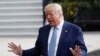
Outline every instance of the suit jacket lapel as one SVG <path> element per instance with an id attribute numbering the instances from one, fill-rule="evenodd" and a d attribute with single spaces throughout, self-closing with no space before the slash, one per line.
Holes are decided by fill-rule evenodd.
<path id="1" fill-rule="evenodd" d="M 48 42 L 49 34 L 51 27 L 52 26 L 47 26 L 47 28 L 45 28 L 44 33 L 43 31 L 44 37 L 41 39 L 45 40 L 43 41 L 44 47 L 44 49 L 43 47 L 45 55 L 49 55 L 47 54 L 48 50 Z"/>
<path id="2" fill-rule="evenodd" d="M 67 23 L 65 22 L 64 22 L 61 34 L 58 45 L 57 52 L 57 56 L 60 56 L 58 55 L 62 52 L 60 52 L 63 46 L 62 47 L 63 42 L 67 35 L 68 31 Z"/>

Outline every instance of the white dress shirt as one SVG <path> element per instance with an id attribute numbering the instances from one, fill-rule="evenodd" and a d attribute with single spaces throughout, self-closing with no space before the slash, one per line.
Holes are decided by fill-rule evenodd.
<path id="1" fill-rule="evenodd" d="M 64 22 L 63 18 L 62 20 L 58 26 L 56 27 L 58 28 L 57 33 L 57 37 L 56 46 L 55 51 L 56 49 L 55 53 L 55 56 L 56 56 L 58 45 L 61 33 Z M 49 51 L 49 46 L 50 42 L 53 32 L 54 27 L 51 27 L 49 34 L 48 45 L 48 49 Z"/>

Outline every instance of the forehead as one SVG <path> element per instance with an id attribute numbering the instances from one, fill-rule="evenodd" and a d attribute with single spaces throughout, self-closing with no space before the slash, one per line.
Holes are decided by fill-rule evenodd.
<path id="1" fill-rule="evenodd" d="M 46 14 L 56 14 L 58 13 L 54 10 L 49 10 L 44 13 Z"/>
<path id="2" fill-rule="evenodd" d="M 46 10 L 45 13 L 56 13 L 57 9 L 56 11 L 56 8 L 50 8 Z"/>

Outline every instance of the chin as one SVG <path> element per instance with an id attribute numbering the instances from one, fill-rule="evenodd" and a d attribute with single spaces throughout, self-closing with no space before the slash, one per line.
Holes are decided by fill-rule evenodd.
<path id="1" fill-rule="evenodd" d="M 51 25 L 50 23 L 50 26 L 55 27 L 55 25 Z"/>

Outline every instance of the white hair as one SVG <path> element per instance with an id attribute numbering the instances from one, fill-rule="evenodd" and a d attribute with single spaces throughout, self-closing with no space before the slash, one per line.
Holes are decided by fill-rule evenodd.
<path id="1" fill-rule="evenodd" d="M 57 3 L 52 3 L 48 4 L 44 9 L 44 12 L 46 12 L 51 9 L 55 9 L 59 11 L 58 12 L 62 15 L 63 15 L 63 13 L 61 5 Z"/>

